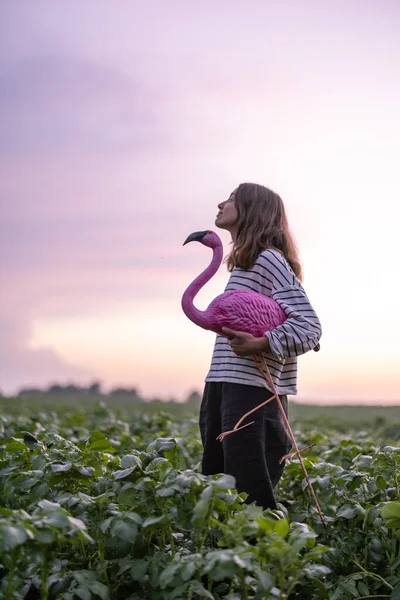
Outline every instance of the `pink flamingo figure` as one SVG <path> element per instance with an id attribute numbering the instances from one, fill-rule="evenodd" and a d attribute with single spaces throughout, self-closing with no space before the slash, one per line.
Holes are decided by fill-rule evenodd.
<path id="1" fill-rule="evenodd" d="M 221 240 L 215 232 L 207 230 L 192 233 L 188 236 L 183 245 L 193 241 L 197 241 L 213 249 L 213 256 L 210 264 L 189 286 L 183 294 L 181 303 L 183 311 L 190 320 L 202 328 L 223 335 L 223 327 L 252 334 L 256 337 L 262 337 L 266 331 L 271 331 L 284 322 L 287 317 L 285 313 L 273 299 L 251 290 L 231 290 L 217 296 L 209 305 L 205 311 L 200 311 L 194 306 L 193 301 L 200 289 L 213 277 L 220 267 L 223 256 L 223 249 Z M 241 425 L 248 416 L 276 398 L 286 428 L 306 478 L 311 493 L 324 526 L 325 521 L 301 455 L 272 378 L 267 363 L 263 354 L 254 354 L 253 358 L 258 368 L 271 387 L 273 396 L 242 416 L 232 430 L 220 434 L 217 439 L 222 442 L 225 437 L 250 425 L 255 421 Z"/>

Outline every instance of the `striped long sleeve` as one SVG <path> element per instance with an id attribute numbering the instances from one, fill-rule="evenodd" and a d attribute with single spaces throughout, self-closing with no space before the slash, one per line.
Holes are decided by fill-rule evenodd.
<path id="1" fill-rule="evenodd" d="M 287 321 L 270 332 L 265 332 L 270 344 L 270 350 L 265 355 L 272 378 L 279 394 L 297 394 L 297 356 L 311 350 L 319 341 L 321 334 L 321 324 L 303 288 L 286 260 L 277 250 L 265 250 L 260 254 L 252 269 L 246 270 L 234 267 L 225 290 L 250 289 L 274 299 L 286 313 Z M 224 381 L 266 387 L 270 387 L 258 370 L 252 357 L 241 357 L 232 352 L 228 339 L 217 334 L 210 369 L 205 381 Z"/>
<path id="2" fill-rule="evenodd" d="M 269 341 L 271 354 L 280 360 L 303 354 L 312 349 L 316 346 L 321 336 L 322 331 L 320 322 L 301 284 L 298 282 L 292 285 L 285 286 L 273 292 L 272 297 L 280 306 L 287 315 L 287 321 L 272 331 L 264 333 Z"/>
<path id="3" fill-rule="evenodd" d="M 269 251 L 264 251 L 257 260 L 268 270 L 272 283 L 272 290 L 271 297 L 277 302 L 287 315 L 287 321 L 272 331 L 264 333 L 269 341 L 271 354 L 279 360 L 301 355 L 311 350 L 317 345 L 322 333 L 320 322 L 301 284 L 295 275 L 286 259 L 278 253 Z"/>

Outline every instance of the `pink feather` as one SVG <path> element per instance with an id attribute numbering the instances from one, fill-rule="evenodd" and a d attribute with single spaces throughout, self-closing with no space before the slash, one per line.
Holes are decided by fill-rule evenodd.
<path id="1" fill-rule="evenodd" d="M 232 290 L 224 293 L 218 296 L 211 302 L 206 311 L 210 321 L 210 329 L 221 334 L 221 328 L 226 327 L 235 330 L 249 333 L 256 337 L 262 337 L 266 331 L 271 331 L 286 320 L 286 315 L 276 302 L 270 298 L 259 293 L 249 290 Z"/>
<path id="2" fill-rule="evenodd" d="M 184 293 L 182 299 L 182 308 L 187 317 L 202 328 L 221 334 L 223 326 L 236 331 L 249 333 L 256 337 L 262 337 L 266 331 L 271 331 L 284 322 L 287 318 L 285 313 L 274 300 L 260 293 L 250 290 L 235 290 L 227 291 L 214 299 L 205 311 L 200 311 L 194 307 L 193 302 L 194 298 L 198 292 L 212 277 L 217 271 L 222 261 L 222 244 L 218 235 L 210 230 L 191 234 L 185 242 L 197 241 L 213 249 L 213 257 L 210 264 L 190 285 Z"/>

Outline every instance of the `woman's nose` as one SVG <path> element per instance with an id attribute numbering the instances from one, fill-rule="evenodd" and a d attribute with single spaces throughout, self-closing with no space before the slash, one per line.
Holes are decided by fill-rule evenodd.
<path id="1" fill-rule="evenodd" d="M 226 202 L 222 202 L 218 204 L 218 208 L 221 209 L 222 209 L 225 203 Z"/>

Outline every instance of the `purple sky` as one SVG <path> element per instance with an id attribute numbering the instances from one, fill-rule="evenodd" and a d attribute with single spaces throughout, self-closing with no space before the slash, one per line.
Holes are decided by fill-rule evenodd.
<path id="1" fill-rule="evenodd" d="M 308 292 L 323 320 L 325 359 L 304 357 L 303 394 L 324 399 L 379 395 L 380 378 L 387 383 L 381 397 L 399 399 L 398 381 L 393 372 L 397 350 L 388 329 L 396 327 L 396 300 L 385 297 L 385 306 L 371 311 L 363 300 L 371 290 L 378 296 L 397 271 L 398 197 L 400 74 L 400 8 L 397 1 L 276 2 L 106 2 L 98 0 L 26 3 L 15 0 L 0 5 L 0 152 L 1 242 L 0 390 L 12 391 L 21 385 L 43 385 L 57 379 L 87 382 L 96 376 L 107 384 L 139 385 L 144 394 L 181 395 L 203 383 L 213 339 L 193 330 L 189 345 L 195 356 L 199 343 L 202 357 L 191 379 L 169 378 L 160 364 L 158 384 L 135 369 L 135 357 L 124 354 L 125 371 L 94 360 L 95 347 L 75 359 L 84 339 L 100 322 L 112 328 L 122 313 L 136 316 L 146 304 L 167 320 L 179 314 L 180 293 L 210 257 L 200 251 L 182 251 L 182 242 L 192 230 L 212 228 L 217 205 L 240 181 L 251 180 L 271 186 L 283 196 L 303 258 Z M 352 351 L 343 346 L 343 333 L 354 327 Z M 223 268 L 217 283 L 210 291 L 221 292 L 227 279 Z M 178 366 L 189 349 L 176 347 L 172 349 Z M 366 322 L 375 335 L 368 357 L 364 351 L 369 339 Z M 122 352 L 119 340 L 110 341 L 110 354 Z M 337 281 L 347 292 L 331 301 Z M 65 326 L 76 335 L 67 345 Z M 160 355 L 169 351 L 160 337 Z M 348 366 L 354 354 L 353 380 Z M 344 384 L 335 388 L 338 372 Z M 131 337 L 140 324 L 132 321 Z M 227 251 L 229 238 L 221 234 Z M 371 364 L 378 375 L 371 380 Z M 144 345 L 144 356 L 153 347 Z"/>

